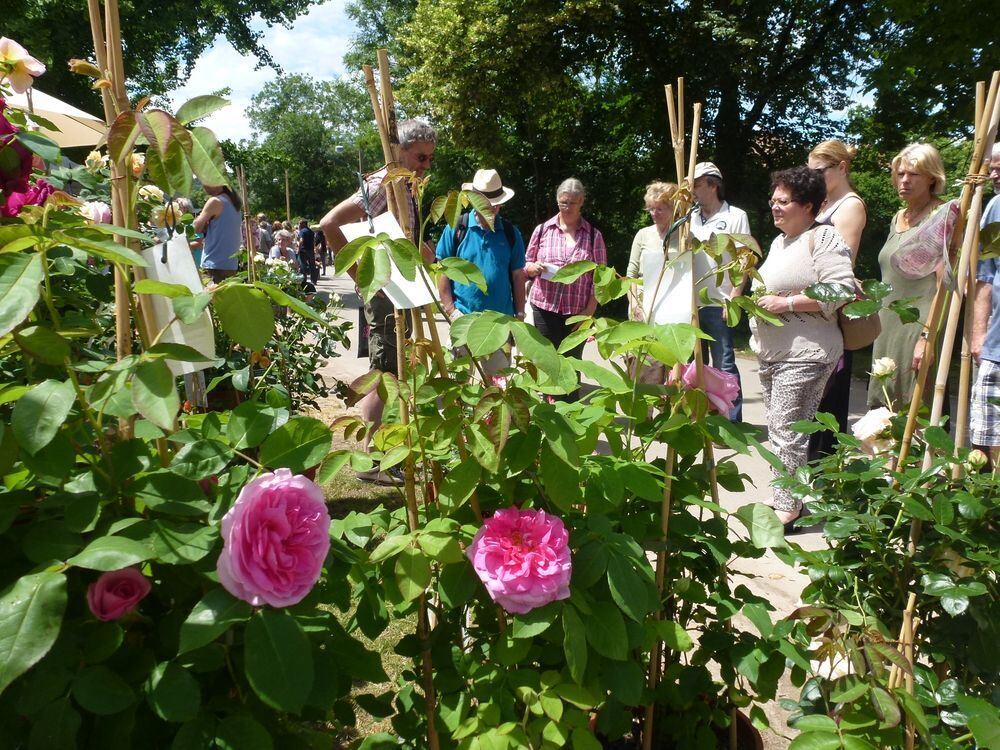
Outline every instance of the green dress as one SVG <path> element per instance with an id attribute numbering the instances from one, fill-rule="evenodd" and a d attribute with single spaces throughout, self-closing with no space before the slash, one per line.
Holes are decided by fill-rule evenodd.
<path id="1" fill-rule="evenodd" d="M 891 259 L 902 241 L 911 235 L 935 211 L 930 211 L 920 223 L 902 232 L 896 230 L 899 212 L 892 219 L 888 237 L 878 256 L 882 280 L 892 285 L 892 291 L 882 303 L 886 306 L 895 300 L 913 298 L 910 303 L 919 309 L 920 317 L 916 322 L 903 324 L 896 313 L 887 309 L 880 310 L 881 333 L 874 343 L 872 359 L 890 357 L 897 365 L 895 376 L 887 381 L 886 389 L 892 402 L 891 406 L 886 404 L 881 384 L 875 377 L 870 378 L 868 393 L 868 407 L 889 406 L 896 411 L 904 410 L 908 407 L 914 386 L 916 374 L 911 367 L 914 350 L 929 313 L 936 287 L 936 274 L 932 273 L 920 279 L 909 279 L 902 276 L 891 264 Z M 932 389 L 925 386 L 925 397 L 929 400 Z M 927 378 L 930 383 L 934 375 L 932 371 Z"/>

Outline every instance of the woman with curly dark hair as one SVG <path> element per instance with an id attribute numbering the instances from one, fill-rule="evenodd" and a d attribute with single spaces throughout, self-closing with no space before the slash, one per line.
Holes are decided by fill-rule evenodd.
<path id="1" fill-rule="evenodd" d="M 778 326 L 758 318 L 751 319 L 752 347 L 758 357 L 771 446 L 789 474 L 807 462 L 809 436 L 793 431 L 790 426 L 799 420 L 813 420 L 826 383 L 843 351 L 843 340 L 837 318 L 837 309 L 844 303 L 823 303 L 810 298 L 802 292 L 817 281 L 854 287 L 850 248 L 833 226 L 817 224 L 816 217 L 826 197 L 826 188 L 822 174 L 803 166 L 772 174 L 772 196 L 770 204 L 775 225 L 782 233 L 773 242 L 767 257 L 759 270 L 762 281 L 755 281 L 753 289 L 762 293 L 758 305 L 778 317 L 784 325 Z M 802 502 L 783 488 L 775 488 L 772 504 L 787 533 L 793 531 L 792 523 L 802 514 Z"/>

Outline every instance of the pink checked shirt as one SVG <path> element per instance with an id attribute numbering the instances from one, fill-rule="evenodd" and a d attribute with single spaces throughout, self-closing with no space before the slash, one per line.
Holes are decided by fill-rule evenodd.
<path id="1" fill-rule="evenodd" d="M 535 228 L 526 250 L 526 262 L 546 263 L 561 266 L 581 260 L 591 260 L 601 265 L 607 265 L 606 247 L 602 234 L 583 217 L 575 235 L 575 243 L 572 247 L 568 246 L 564 235 L 558 224 L 558 215 Z M 529 297 L 530 303 L 536 307 L 565 315 L 575 315 L 581 313 L 594 294 L 593 273 L 588 272 L 570 284 L 557 283 L 538 277 L 534 280 Z"/>

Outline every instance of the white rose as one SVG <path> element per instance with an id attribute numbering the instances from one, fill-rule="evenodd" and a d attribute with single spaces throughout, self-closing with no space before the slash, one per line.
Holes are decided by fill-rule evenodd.
<path id="1" fill-rule="evenodd" d="M 164 194 L 162 190 L 156 186 L 151 184 L 140 186 L 138 193 L 139 197 L 149 202 L 155 202 L 162 203 L 164 200 Z"/>
<path id="2" fill-rule="evenodd" d="M 969 470 L 978 472 L 982 468 L 987 465 L 989 458 L 981 449 L 974 449 L 969 452 L 966 463 Z"/>
<path id="3" fill-rule="evenodd" d="M 870 447 L 876 447 L 877 439 L 882 437 L 891 428 L 891 419 L 895 414 L 884 406 L 870 411 L 854 423 L 852 430 L 855 437 Z M 877 445 L 881 449 L 884 445 Z"/>
<path id="4" fill-rule="evenodd" d="M 871 373 L 876 379 L 886 379 L 891 377 L 896 373 L 897 366 L 894 360 L 888 357 L 883 357 L 873 361 Z"/>

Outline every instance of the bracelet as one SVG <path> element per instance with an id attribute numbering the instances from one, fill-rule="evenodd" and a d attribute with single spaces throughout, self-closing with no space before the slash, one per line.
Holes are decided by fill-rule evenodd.
<path id="1" fill-rule="evenodd" d="M 790 313 L 794 312 L 794 296 L 790 296 L 787 298 L 788 302 L 788 312 Z"/>

